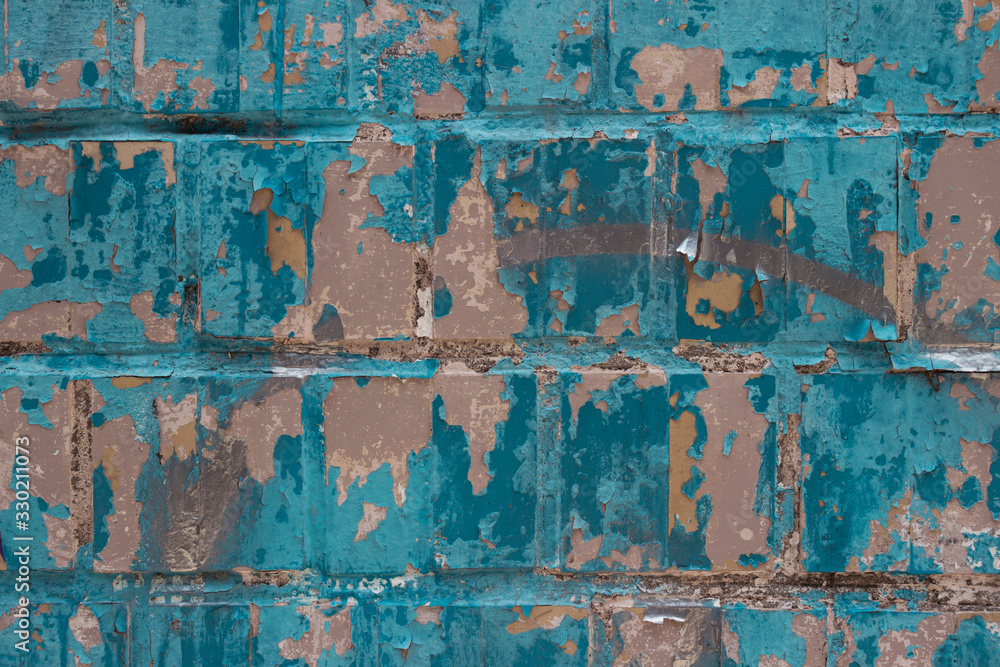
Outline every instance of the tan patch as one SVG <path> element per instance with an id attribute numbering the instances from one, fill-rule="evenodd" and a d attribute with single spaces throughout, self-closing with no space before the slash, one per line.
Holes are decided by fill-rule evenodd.
<path id="1" fill-rule="evenodd" d="M 781 77 L 781 71 L 770 67 L 765 67 L 756 71 L 753 79 L 744 86 L 734 86 L 728 92 L 730 100 L 729 107 L 737 107 L 749 101 L 770 99 Z"/>
<path id="2" fill-rule="evenodd" d="M 677 656 L 685 621 L 668 619 L 660 624 L 645 620 L 646 609 L 642 607 L 614 609 L 614 614 L 621 640 L 621 649 L 612 661 L 613 667 L 625 667 L 633 665 L 673 665 Z"/>
<path id="3" fill-rule="evenodd" d="M 599 556 L 603 541 L 603 535 L 599 534 L 589 540 L 584 540 L 582 529 L 577 528 L 572 530 L 570 540 L 570 549 L 566 556 L 566 569 L 578 570 L 587 563 L 595 559 Z"/>
<path id="4" fill-rule="evenodd" d="M 991 109 L 1000 108 L 1000 102 L 996 98 L 997 93 L 1000 92 L 1000 48 L 1000 40 L 985 48 L 978 63 L 978 68 L 984 77 L 976 81 L 976 88 L 978 95 L 979 103 L 970 104 L 970 110 Z M 1000 8 L 1000 1 L 993 6 Z"/>
<path id="5" fill-rule="evenodd" d="M 330 48 L 338 46 L 341 42 L 343 38 L 343 25 L 339 22 L 321 22 L 319 27 L 323 34 L 323 46 Z"/>
<path id="6" fill-rule="evenodd" d="M 77 99 L 81 97 L 80 80 L 83 68 L 83 61 L 79 59 L 69 60 L 58 65 L 52 73 L 43 72 L 33 87 L 28 91 L 20 65 L 20 60 L 12 57 L 6 73 L 0 75 L 0 99 L 11 102 L 22 108 L 27 108 L 32 105 L 41 110 L 55 110 L 63 100 Z M 97 63 L 98 71 L 105 75 L 110 69 L 110 63 L 106 60 L 102 60 Z"/>
<path id="7" fill-rule="evenodd" d="M 603 392 L 609 390 L 613 381 L 627 373 L 613 371 L 595 370 L 577 366 L 571 366 L 570 371 L 581 374 L 581 381 L 574 384 L 572 390 L 567 397 L 569 401 L 574 422 L 578 419 L 579 409 L 593 399 L 593 393 L 597 391 Z M 609 406 L 603 401 L 598 401 L 594 406 L 607 414 Z"/>
<path id="8" fill-rule="evenodd" d="M 31 305 L 24 310 L 9 312 L 0 322 L 0 336 L 6 341 L 37 341 L 47 334 L 54 334 L 63 338 L 68 338 L 72 336 L 69 318 L 69 307 L 65 302 L 57 301 L 47 301 Z"/>
<path id="9" fill-rule="evenodd" d="M 723 57 L 721 50 L 700 47 L 683 49 L 668 43 L 657 47 L 647 46 L 633 58 L 632 66 L 643 83 L 635 88 L 637 102 L 650 111 L 676 111 L 685 92 L 686 85 L 690 84 L 692 93 L 697 97 L 694 109 L 701 110 L 717 109 L 720 105 L 719 80 Z M 664 94 L 665 102 L 658 106 L 653 103 L 657 94 Z"/>
<path id="10" fill-rule="evenodd" d="M 459 57 L 457 10 L 440 21 L 434 21 L 424 10 L 417 10 L 420 25 L 419 32 L 423 45 L 436 53 L 440 64 L 444 63 L 454 57 Z"/>
<path id="11" fill-rule="evenodd" d="M 406 6 L 402 2 L 395 4 L 388 0 L 376 0 L 375 4 L 371 7 L 371 11 L 360 14 L 356 19 L 356 27 L 355 38 L 360 38 L 376 34 L 389 26 L 390 22 L 405 22 L 409 17 Z"/>
<path id="12" fill-rule="evenodd" d="M 176 331 L 177 319 L 176 313 L 166 317 L 162 317 L 153 312 L 153 295 L 152 290 L 133 294 L 130 300 L 130 311 L 143 322 L 145 336 L 149 341 L 159 343 L 171 343 L 176 341 L 177 335 Z"/>
<path id="13" fill-rule="evenodd" d="M 105 21 L 101 20 L 97 29 L 95 29 L 91 44 L 100 48 L 107 49 L 107 39 L 106 34 Z"/>
<path id="14" fill-rule="evenodd" d="M 827 637 L 825 620 L 807 613 L 801 613 L 792 618 L 792 630 L 794 634 L 805 639 L 806 653 L 805 665 L 824 665 L 827 658 Z"/>
<path id="15" fill-rule="evenodd" d="M 317 604 L 296 607 L 298 614 L 308 619 L 308 629 L 297 641 L 289 638 L 281 640 L 278 644 L 280 655 L 287 660 L 304 660 L 311 667 L 318 667 L 322 654 L 333 649 L 338 656 L 342 656 L 355 647 L 351 641 L 352 629 L 351 610 L 357 603 L 355 599 L 349 598 L 344 608 L 331 616 L 326 613 L 333 607 L 330 601 L 321 601 Z"/>
<path id="16" fill-rule="evenodd" d="M 668 504 L 669 510 L 668 533 L 672 533 L 676 524 L 680 523 L 687 533 L 695 532 L 699 526 L 696 511 L 696 501 L 683 493 L 682 489 L 685 483 L 692 479 L 691 466 L 697 464 L 696 460 L 689 456 L 688 451 L 695 442 L 697 435 L 696 416 L 686 409 L 675 419 L 670 419 L 669 432 L 670 454 Z"/>
<path id="17" fill-rule="evenodd" d="M 276 274 L 281 267 L 285 265 L 289 266 L 301 280 L 305 280 L 307 263 L 305 238 L 303 229 L 295 229 L 287 217 L 277 215 L 269 209 L 267 213 L 268 230 L 266 248 L 268 254 L 270 258 L 272 273 Z"/>
<path id="18" fill-rule="evenodd" d="M 159 153 L 166 175 L 166 186 L 173 186 L 176 182 L 176 173 L 174 167 L 174 144 L 170 142 L 114 142 L 115 151 L 122 170 L 134 169 L 134 161 L 135 157 L 146 152 L 155 151 Z"/>
<path id="19" fill-rule="evenodd" d="M 507 631 L 514 635 L 535 630 L 553 630 L 559 628 L 566 616 L 576 620 L 582 620 L 587 618 L 588 613 L 587 609 L 567 606 L 553 606 L 537 605 L 532 607 L 529 616 L 525 616 L 520 606 L 513 607 L 512 611 L 517 612 L 520 617 L 507 626 Z"/>
<path id="20" fill-rule="evenodd" d="M 350 161 L 335 161 L 326 166 L 323 173 L 325 192 L 322 214 L 315 224 L 312 239 L 314 261 L 309 290 L 310 309 L 314 323 L 320 319 L 325 303 L 336 307 L 343 325 L 344 337 L 349 340 L 381 338 L 413 334 L 413 292 L 415 285 L 415 248 L 409 244 L 395 243 L 384 229 L 375 227 L 360 229 L 370 213 L 381 216 L 385 210 L 369 189 L 371 177 L 376 174 L 392 175 L 401 167 L 412 167 L 413 148 L 380 141 L 366 143 L 356 138 L 352 152 L 365 158 L 367 163 L 355 173 L 349 174 Z M 362 253 L 358 254 L 358 244 L 362 243 Z"/>
<path id="21" fill-rule="evenodd" d="M 834 58 L 828 60 L 825 74 L 827 87 L 827 102 L 832 105 L 841 100 L 852 100 L 856 98 L 858 91 L 858 73 L 855 68 L 855 64 Z"/>
<path id="22" fill-rule="evenodd" d="M 984 167 L 1000 162 L 1000 142 L 990 142 L 977 149 L 972 138 L 948 137 L 932 157 L 927 178 L 919 184 L 918 215 L 920 231 L 928 243 L 917 252 L 917 262 L 931 264 L 936 270 L 944 263 L 949 271 L 941 277 L 940 289 L 932 292 L 925 306 L 925 317 L 951 325 L 956 315 L 982 298 L 993 304 L 1000 303 L 1000 283 L 984 276 L 989 260 L 1000 261 L 1000 254 L 992 239 L 1000 223 L 1000 184 L 996 170 Z M 931 229 L 927 230 L 923 223 L 928 212 L 934 217 Z M 951 216 L 958 216 L 958 223 L 950 223 Z M 960 242 L 961 248 L 953 247 Z M 947 250 L 947 259 L 942 259 Z"/>
<path id="23" fill-rule="evenodd" d="M 532 204 L 524 199 L 521 193 L 514 193 L 508 200 L 504 208 L 504 213 L 508 219 L 523 218 L 530 220 L 531 224 L 536 224 L 539 216 L 539 206 Z"/>
<path id="24" fill-rule="evenodd" d="M 506 387 L 503 376 L 483 376 L 469 372 L 461 372 L 458 367 L 464 368 L 464 364 L 447 365 L 434 376 L 434 392 L 442 396 L 448 423 L 462 427 L 469 439 L 471 462 L 468 478 L 476 495 L 482 492 L 492 478 L 485 462 L 485 455 L 494 449 L 496 439 L 495 428 L 497 424 L 507 420 L 511 401 L 500 398 Z"/>
<path id="25" fill-rule="evenodd" d="M 978 29 L 984 32 L 990 32 L 1000 19 L 1000 3 L 987 0 L 975 0 L 975 4 L 980 7 L 989 5 L 990 9 L 981 15 L 977 25 Z"/>
<path id="26" fill-rule="evenodd" d="M 363 515 L 358 524 L 357 531 L 354 541 L 355 543 L 366 539 L 367 535 L 377 529 L 378 525 L 387 517 L 387 508 L 363 501 Z"/>
<path id="27" fill-rule="evenodd" d="M 114 387 L 120 389 L 131 389 L 146 384 L 151 383 L 152 378 L 148 378 L 129 376 L 112 377 L 111 382 Z"/>
<path id="28" fill-rule="evenodd" d="M 272 29 L 273 23 L 269 8 L 262 13 L 258 13 L 257 17 L 258 27 L 258 31 L 252 44 L 249 48 L 251 50 L 262 50 L 264 45 L 264 35 Z"/>
<path id="29" fill-rule="evenodd" d="M 414 116 L 421 119 L 462 118 L 465 110 L 466 98 L 454 85 L 444 82 L 437 93 L 431 94 L 424 93 L 422 89 L 413 93 L 414 111 Z"/>
<path id="30" fill-rule="evenodd" d="M 563 76 L 557 73 L 556 70 L 557 65 L 554 61 L 550 61 L 549 69 L 546 74 L 543 78 L 553 83 L 557 83 L 563 80 Z"/>
<path id="31" fill-rule="evenodd" d="M 699 184 L 699 201 L 702 211 L 702 219 L 708 219 L 709 213 L 712 209 L 716 194 L 725 195 L 728 182 L 727 177 L 718 166 L 711 166 L 699 159 L 691 162 L 692 171 Z M 719 210 L 714 212 L 718 214 Z"/>
<path id="32" fill-rule="evenodd" d="M 972 27 L 973 17 L 973 8 L 974 0 L 961 0 L 962 13 L 955 25 L 954 34 L 957 42 L 963 42 L 967 37 L 967 31 Z"/>
<path id="33" fill-rule="evenodd" d="M 189 89 L 194 90 L 196 94 L 192 101 L 189 111 L 201 109 L 205 110 L 209 109 L 208 100 L 210 96 L 216 89 L 214 83 L 210 80 L 202 76 L 199 76 L 192 79 L 188 85 Z"/>
<path id="34" fill-rule="evenodd" d="M 302 418 L 302 395 L 297 389 L 290 388 L 281 390 L 266 397 L 259 403 L 248 401 L 233 410 L 226 433 L 245 442 L 247 467 L 251 476 L 262 484 L 274 477 L 274 451 L 276 442 L 282 434 L 294 437 L 303 435 Z"/>
<path id="35" fill-rule="evenodd" d="M 69 303 L 69 335 L 74 336 L 80 336 L 82 340 L 87 341 L 88 337 L 86 326 L 87 321 L 92 319 L 103 310 L 103 306 L 99 303 L 93 302 L 88 303 Z"/>
<path id="36" fill-rule="evenodd" d="M 768 552 L 767 537 L 771 522 L 767 517 L 756 515 L 753 510 L 761 461 L 760 445 L 768 428 L 766 416 L 754 412 L 745 383 L 754 376 L 741 374 L 705 374 L 709 387 L 696 395 L 695 405 L 701 408 L 707 433 L 702 459 L 693 463 L 706 476 L 690 501 L 696 504 L 698 499 L 706 495 L 711 496 L 713 511 L 706 530 L 706 554 L 715 569 L 743 569 L 737 564 L 741 554 L 760 554 Z M 737 434 L 727 455 L 724 451 L 725 439 L 733 431 Z M 684 431 L 685 440 L 690 436 Z"/>
<path id="37" fill-rule="evenodd" d="M 472 174 L 468 181 L 463 185 L 450 209 L 451 220 L 448 232 L 435 241 L 432 255 L 435 274 L 443 278 L 453 297 L 452 310 L 448 315 L 433 322 L 435 338 L 500 338 L 521 331 L 527 323 L 528 316 L 527 309 L 520 297 L 507 292 L 500 281 L 497 242 L 493 232 L 493 205 L 480 180 L 481 158 L 477 150 Z"/>
<path id="38" fill-rule="evenodd" d="M 188 64 L 173 60 L 160 59 L 150 67 L 145 67 L 145 34 L 146 26 L 144 14 L 138 11 L 134 20 L 134 37 L 132 55 L 132 61 L 134 73 L 133 88 L 133 95 L 136 100 L 140 101 L 147 112 L 152 111 L 152 105 L 162 93 L 164 105 L 168 105 L 172 101 L 171 96 L 178 90 L 177 77 L 177 71 L 188 69 Z"/>
<path id="39" fill-rule="evenodd" d="M 47 536 L 45 547 L 54 561 L 55 568 L 61 569 L 71 567 L 77 553 L 78 545 L 75 537 L 72 517 L 58 518 L 48 514 L 43 514 L 42 517 Z"/>
<path id="40" fill-rule="evenodd" d="M 185 460 L 196 451 L 196 430 L 197 394 L 192 393 L 185 396 L 175 405 L 171 397 L 157 396 L 154 400 L 159 424 L 160 436 L 160 455 L 165 461 L 175 454 L 180 461 Z"/>
<path id="41" fill-rule="evenodd" d="M 802 91 L 809 93 L 815 93 L 816 89 L 812 81 L 812 66 L 807 63 L 799 67 L 792 68 L 792 73 L 790 81 L 793 90 Z"/>
<path id="42" fill-rule="evenodd" d="M 603 561 L 608 568 L 612 568 L 616 564 L 622 565 L 627 571 L 636 571 L 641 568 L 643 561 L 643 550 L 637 545 L 631 545 L 626 553 L 616 550 L 611 550 L 610 555 L 602 558 Z"/>
<path id="43" fill-rule="evenodd" d="M 441 626 L 440 615 L 444 607 L 425 605 L 415 608 L 416 617 L 414 621 L 424 625 L 433 624 Z"/>
<path id="44" fill-rule="evenodd" d="M 32 277 L 32 273 L 29 269 L 19 270 L 16 267 L 14 261 L 0 254 L 0 291 L 10 289 L 19 289 L 25 287 L 31 283 Z M 28 249 L 26 246 L 26 256 Z"/>
<path id="45" fill-rule="evenodd" d="M 74 168 L 71 150 L 51 145 L 24 146 L 16 145 L 0 149 L 0 160 L 14 160 L 15 184 L 22 189 L 34 183 L 37 178 L 45 177 L 45 190 L 57 196 L 64 196 L 67 191 L 67 176 Z"/>
<path id="46" fill-rule="evenodd" d="M 101 572 L 130 571 L 140 544 L 141 531 L 139 521 L 143 505 L 142 501 L 137 499 L 137 482 L 150 453 L 150 445 L 139 440 L 132 417 L 127 415 L 106 422 L 92 429 L 92 457 L 94 469 L 103 464 L 113 492 L 114 513 L 105 518 L 109 538 L 106 547 L 95 555 L 94 570 Z"/>
<path id="47" fill-rule="evenodd" d="M 692 319 L 696 325 L 716 329 L 722 327 L 715 319 L 715 310 L 730 314 L 737 308 L 743 291 L 742 278 L 737 274 L 722 270 L 717 270 L 710 281 L 706 280 L 693 272 L 693 265 L 686 261 L 688 282 L 685 311 Z M 698 303 L 703 299 L 708 300 L 710 306 L 708 313 L 701 313 L 697 312 Z"/>
<path id="48" fill-rule="evenodd" d="M 68 621 L 68 626 L 74 638 L 88 651 L 104 643 L 98 620 L 91 609 L 83 603 L 79 603 L 76 612 Z"/>
<path id="49" fill-rule="evenodd" d="M 951 614 L 935 614 L 922 619 L 917 626 L 916 631 L 900 630 L 886 630 L 878 640 L 879 656 L 874 663 L 876 667 L 914 667 L 931 664 L 935 653 L 945 639 L 955 631 L 955 616 Z"/>
<path id="50" fill-rule="evenodd" d="M 633 304 L 624 308 L 618 313 L 611 314 L 602 319 L 598 325 L 595 332 L 597 336 L 619 336 L 627 330 L 638 336 L 642 335 L 641 334 L 639 323 L 639 313 L 638 304 Z"/>
<path id="51" fill-rule="evenodd" d="M 333 387 L 324 401 L 326 452 L 326 466 L 340 468 L 340 475 L 337 480 L 338 503 L 342 504 L 347 498 L 349 487 L 356 481 L 365 482 L 368 475 L 386 463 L 390 463 L 395 500 L 400 507 L 405 499 L 408 478 L 407 460 L 410 453 L 420 451 L 429 443 L 431 432 L 431 387 L 429 381 L 420 379 L 371 378 L 363 389 L 353 378 L 343 377 L 333 379 Z"/>

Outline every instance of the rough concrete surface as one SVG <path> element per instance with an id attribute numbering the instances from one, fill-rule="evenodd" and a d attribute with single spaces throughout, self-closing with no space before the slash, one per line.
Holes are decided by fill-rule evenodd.
<path id="1" fill-rule="evenodd" d="M 999 0 L 798 0 L 441 0 L 4 0 L 0 112 L 0 602 L 0 665 L 288 665 L 700 665 L 1000 665 L 1000 91 Z"/>

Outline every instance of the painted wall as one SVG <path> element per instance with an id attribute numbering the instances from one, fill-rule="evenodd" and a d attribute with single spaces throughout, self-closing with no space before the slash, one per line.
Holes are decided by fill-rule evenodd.
<path id="1" fill-rule="evenodd" d="M 612 0 L 403 2 L 323 0 L 4 0 L 0 132 L 0 655 L 0 665 L 983 665 L 1000 663 L 1000 243 L 1000 4 L 987 0 L 895 1 Z M 29 653 L 17 649 L 19 547 L 31 543 Z M 30 439 L 30 499 L 18 501 L 18 438 Z"/>

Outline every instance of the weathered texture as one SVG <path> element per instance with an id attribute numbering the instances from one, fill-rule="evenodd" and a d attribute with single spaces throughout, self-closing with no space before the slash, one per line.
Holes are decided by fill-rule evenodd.
<path id="1" fill-rule="evenodd" d="M 745 1 L 309 0 L 9 0 L 4 3 L 0 120 L 0 406 L 0 664 L 77 665 L 960 665 L 1000 663 L 1000 30 L 1000 4 L 986 0 Z M 31 543 L 28 652 L 16 647 L 18 546 Z M 17 459 L 19 438 L 29 438 L 30 464 Z"/>

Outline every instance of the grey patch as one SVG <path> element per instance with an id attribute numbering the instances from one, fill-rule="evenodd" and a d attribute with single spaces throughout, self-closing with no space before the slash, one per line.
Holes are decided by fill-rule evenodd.
<path id="1" fill-rule="evenodd" d="M 721 655 L 719 639 L 721 631 L 721 613 L 718 609 L 710 608 L 696 608 L 687 610 L 675 609 L 671 610 L 672 614 L 683 613 L 683 623 L 680 636 L 675 648 L 675 662 L 682 664 L 696 665 L 707 664 L 718 664 L 721 659 Z"/>
<path id="2" fill-rule="evenodd" d="M 305 380 L 300 377 L 275 377 L 264 381 L 254 380 L 249 380 L 257 385 L 257 389 L 248 395 L 242 400 L 238 400 L 226 403 L 220 408 L 212 404 L 213 408 L 219 409 L 218 424 L 221 429 L 229 428 L 233 411 L 247 404 L 261 404 L 270 396 L 286 389 L 300 390 Z"/>
<path id="3" fill-rule="evenodd" d="M 316 342 L 325 343 L 344 340 L 344 329 L 340 314 L 327 317 L 325 317 L 313 327 L 313 337 Z"/>
<path id="4" fill-rule="evenodd" d="M 880 288 L 855 278 L 846 273 L 789 252 L 783 247 L 775 247 L 734 238 L 724 238 L 718 235 L 702 234 L 697 242 L 697 259 L 719 264 L 735 266 L 752 271 L 761 271 L 771 276 L 788 278 L 839 300 L 886 323 L 895 323 L 895 310 Z M 531 263 L 547 257 L 606 254 L 649 254 L 652 247 L 651 226 L 642 224 L 594 225 L 546 230 L 544 236 L 537 230 L 529 230 L 498 241 L 497 253 L 501 266 Z M 686 248 L 691 245 L 688 231 L 678 230 L 673 239 L 672 248 Z"/>
<path id="5" fill-rule="evenodd" d="M 200 476 L 194 474 L 198 457 L 194 454 L 185 460 L 171 459 L 160 462 L 163 467 L 163 484 L 151 484 L 143 502 L 141 547 L 148 569 L 166 568 L 171 571 L 195 571 L 200 564 L 198 549 L 199 520 L 201 507 L 197 483 L 191 483 Z"/>
<path id="6" fill-rule="evenodd" d="M 255 506 L 260 507 L 262 500 L 262 487 L 258 484 L 240 484 L 250 476 L 246 463 L 246 447 L 242 440 L 212 432 L 204 441 L 205 456 L 200 457 L 198 488 L 203 512 L 199 524 L 199 553 L 201 569 L 228 569 L 240 564 L 236 556 L 248 536 L 253 534 L 256 524 L 256 513 L 248 510 Z"/>
<path id="7" fill-rule="evenodd" d="M 774 247 L 730 237 L 726 238 L 716 235 L 703 234 L 698 247 L 698 259 L 724 265 L 732 265 L 752 271 L 761 271 L 771 276 L 784 277 L 833 297 L 887 323 L 895 323 L 895 310 L 880 288 L 855 278 L 846 273 L 789 252 L 785 247 Z"/>
<path id="8" fill-rule="evenodd" d="M 433 282 L 433 287 L 435 291 L 443 290 L 447 289 L 447 285 L 446 281 L 442 275 L 436 275 Z"/>

